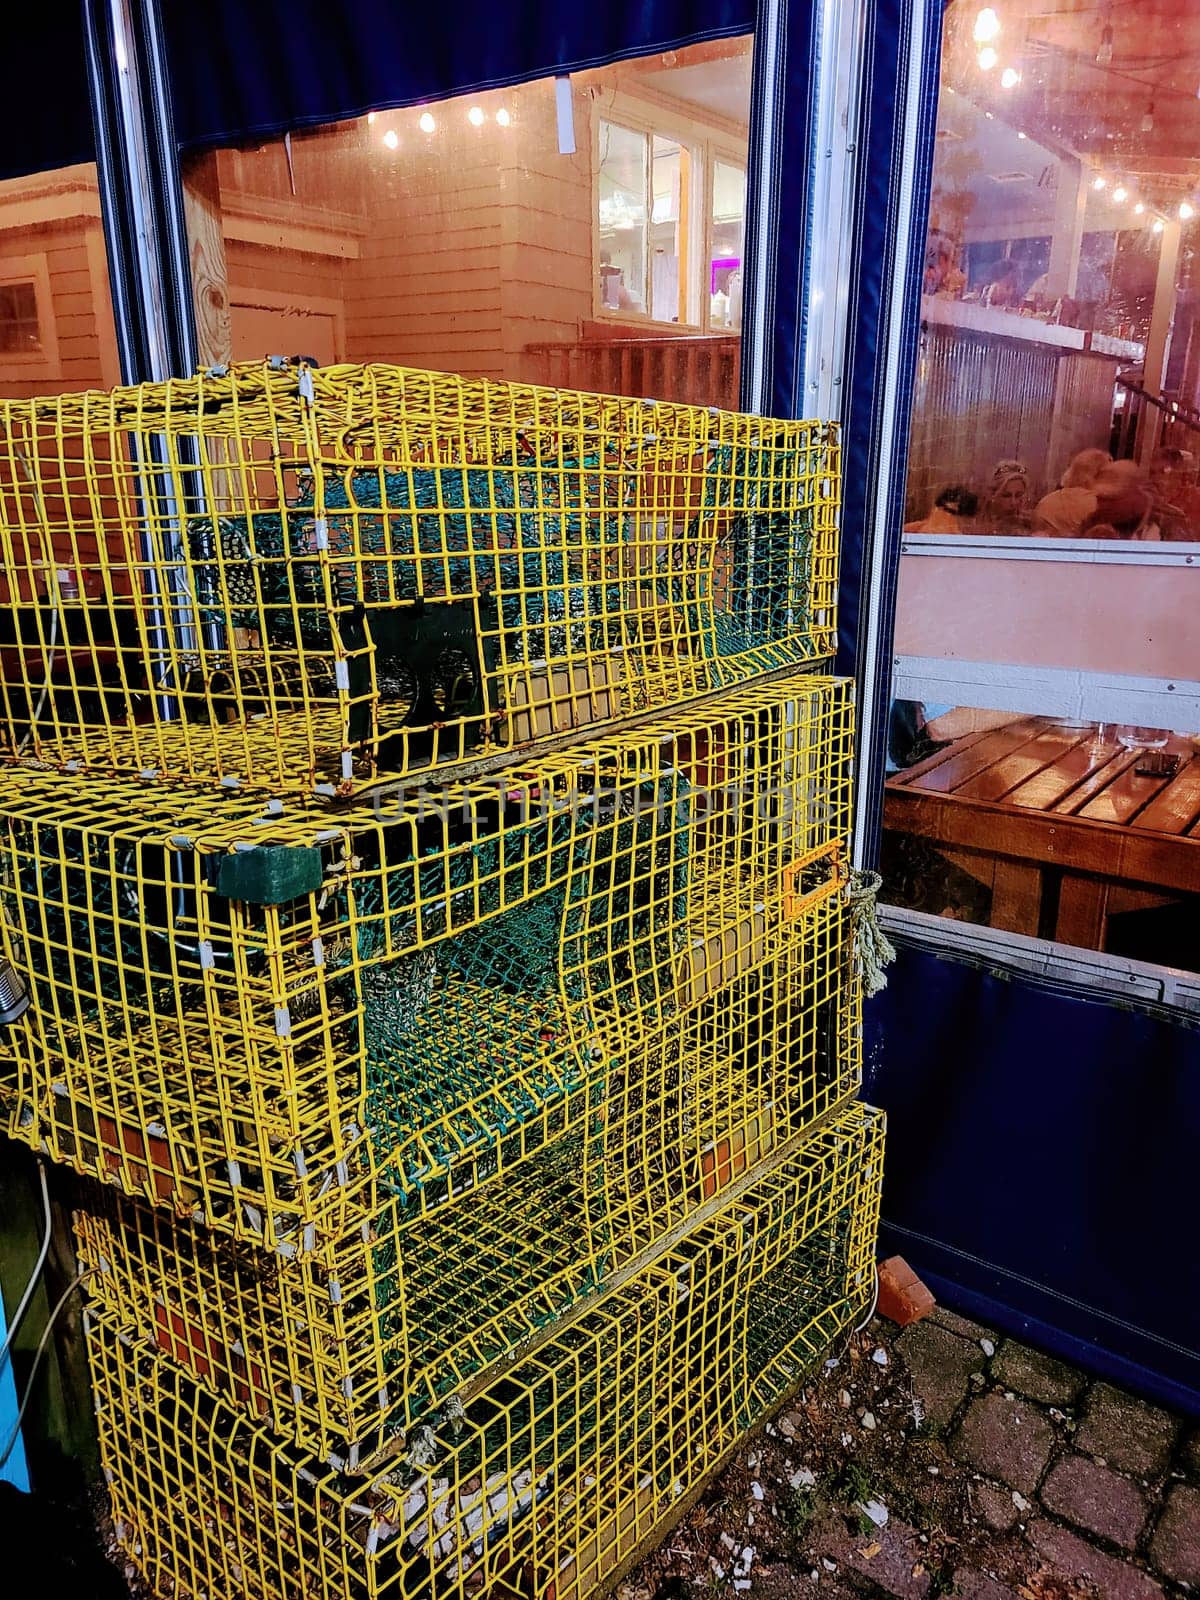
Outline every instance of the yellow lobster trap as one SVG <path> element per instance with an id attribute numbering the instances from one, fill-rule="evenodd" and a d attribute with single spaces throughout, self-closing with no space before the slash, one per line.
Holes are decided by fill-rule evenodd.
<path id="1" fill-rule="evenodd" d="M 814 1122 L 852 1095 L 860 1082 L 860 988 L 851 969 L 841 885 L 834 878 L 756 965 L 744 949 L 745 970 L 620 1060 L 597 1060 L 583 1085 L 563 1098 L 537 1126 L 506 1137 L 436 1204 L 412 1205 L 394 1168 L 385 1167 L 360 1199 L 371 1219 L 297 1259 L 278 1262 L 141 1202 L 97 1197 L 75 1217 L 80 1260 L 90 1270 L 89 1293 L 118 1323 L 190 1371 L 214 1396 L 322 1456 L 334 1453 L 357 1472 L 414 1418 L 426 1415 L 567 1312 L 573 1304 L 687 1227 L 750 1173 L 794 1147 Z"/>
<path id="2" fill-rule="evenodd" d="M 385 366 L 296 367 L 277 362 L 231 367 L 157 385 L 0 403 L 0 686 L 8 755 L 111 772 L 243 783 L 279 791 L 349 792 L 380 777 L 534 744 L 737 684 L 763 671 L 828 658 L 834 647 L 839 448 L 835 428 L 641 400 L 555 391 Z"/>
<path id="3" fill-rule="evenodd" d="M 613 1072 L 687 1028 L 709 997 L 767 959 L 804 906 L 840 890 L 848 821 L 851 702 L 845 682 L 801 678 L 743 689 L 724 699 L 469 785 L 383 797 L 373 810 L 329 812 L 230 795 L 216 811 L 206 796 L 12 768 L 0 817 L 0 934 L 32 1001 L 24 1020 L 8 1032 L 1 1089 L 12 1134 L 62 1162 L 250 1241 L 294 1254 L 372 1218 L 379 1172 L 415 1214 L 472 1187 L 502 1149 L 537 1149 L 603 1085 L 612 1109 Z"/>
<path id="4" fill-rule="evenodd" d="M 178 1368 L 120 1334 L 107 1315 L 90 1325 L 89 1338 L 102 1453 L 118 1540 L 154 1590 L 181 1600 L 236 1594 L 250 1600 L 458 1600 L 510 1592 L 533 1600 L 583 1600 L 619 1577 L 688 1505 L 751 1424 L 777 1404 L 871 1300 L 884 1119 L 857 1103 L 840 1111 L 784 1162 L 751 1184 L 675 1246 L 544 1334 L 502 1374 L 478 1389 L 449 1397 L 436 1417 L 412 1427 L 369 1478 L 347 1478 L 338 1466 L 298 1454 L 202 1391 Z"/>

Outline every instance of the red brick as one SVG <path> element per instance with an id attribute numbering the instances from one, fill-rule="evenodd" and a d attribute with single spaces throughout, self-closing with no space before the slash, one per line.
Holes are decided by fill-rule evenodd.
<path id="1" fill-rule="evenodd" d="M 929 1315 L 936 1303 L 933 1296 L 902 1257 L 894 1256 L 880 1263 L 878 1269 L 879 1280 L 878 1313 L 903 1327 Z"/>
<path id="2" fill-rule="evenodd" d="M 1107 1600 L 1165 1600 L 1161 1586 L 1143 1570 L 1104 1553 L 1066 1529 L 1040 1520 L 1030 1527 L 1030 1537 L 1037 1550 L 1058 1575 L 1074 1580 L 1085 1579 Z"/>

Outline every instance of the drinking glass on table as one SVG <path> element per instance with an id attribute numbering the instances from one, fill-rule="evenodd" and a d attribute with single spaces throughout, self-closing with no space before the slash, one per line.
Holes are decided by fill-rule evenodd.
<path id="1" fill-rule="evenodd" d="M 1165 747 L 1169 736 L 1169 730 L 1139 725 L 1119 725 L 1116 730 L 1118 742 L 1127 750 L 1138 749 L 1157 750 Z"/>

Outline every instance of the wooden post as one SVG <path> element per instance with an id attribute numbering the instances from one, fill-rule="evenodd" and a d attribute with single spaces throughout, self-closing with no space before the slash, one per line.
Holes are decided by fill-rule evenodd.
<path id="1" fill-rule="evenodd" d="M 184 198 L 200 362 L 206 366 L 227 364 L 232 358 L 232 341 L 226 256 L 222 224 L 217 152 L 207 152 L 185 161 L 183 172 Z"/>
<path id="2" fill-rule="evenodd" d="M 208 151 L 186 161 L 183 167 L 184 201 L 197 334 L 198 358 L 202 367 L 227 365 L 232 359 L 232 336 L 225 243 L 222 222 L 217 151 Z M 208 505 L 211 512 L 235 512 L 235 476 L 220 469 L 206 473 Z M 210 439 L 207 444 L 208 468 L 216 468 L 218 462 L 233 460 L 224 441 Z"/>

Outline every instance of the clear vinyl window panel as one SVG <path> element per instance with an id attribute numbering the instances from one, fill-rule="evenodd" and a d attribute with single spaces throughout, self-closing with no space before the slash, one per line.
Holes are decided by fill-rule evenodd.
<path id="1" fill-rule="evenodd" d="M 185 157 L 200 356 L 206 365 L 303 352 L 322 365 L 376 361 L 482 377 L 724 407 L 737 405 L 739 344 L 736 322 L 709 321 L 708 187 L 714 159 L 744 168 L 747 156 L 753 39 L 743 35 L 571 73 L 569 85 L 548 77 L 417 106 L 375 109 L 361 116 L 292 132 L 291 139 Z"/>
<path id="2" fill-rule="evenodd" d="M 952 2 L 946 14 L 896 615 L 894 688 L 889 717 L 884 856 L 886 897 L 912 909 L 1173 968 L 1196 970 L 1200 872 L 1200 686 L 1193 643 L 1200 551 L 1200 333 L 1185 265 L 1196 249 L 1200 106 L 1184 65 L 1200 45 L 1200 20 L 1186 4 L 1095 13 Z"/>

